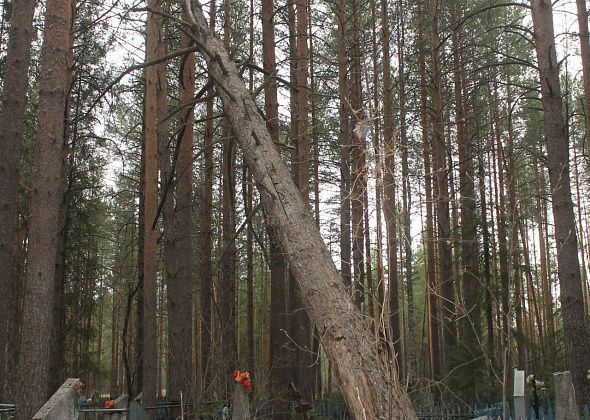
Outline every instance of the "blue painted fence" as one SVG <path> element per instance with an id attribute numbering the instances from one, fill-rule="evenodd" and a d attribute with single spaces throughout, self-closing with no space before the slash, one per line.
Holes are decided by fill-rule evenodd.
<path id="1" fill-rule="evenodd" d="M 502 416 L 502 404 L 493 404 L 495 405 L 472 409 L 468 407 L 444 408 L 434 408 L 430 410 L 417 412 L 418 418 L 422 420 L 471 419 L 486 416 L 490 419 L 496 420 Z M 514 414 L 511 407 L 509 407 L 510 416 L 508 420 L 555 420 L 555 411 L 551 403 L 546 406 L 539 406 L 538 417 L 532 405 L 528 407 L 526 419 L 515 419 Z M 579 414 L 580 420 L 590 420 L 590 406 L 587 404 L 579 408 Z"/>

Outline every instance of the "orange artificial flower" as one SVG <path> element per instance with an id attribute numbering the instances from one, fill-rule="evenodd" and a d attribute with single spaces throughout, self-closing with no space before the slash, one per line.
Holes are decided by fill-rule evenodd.
<path id="1" fill-rule="evenodd" d="M 241 372 L 238 370 L 234 370 L 232 375 L 235 382 L 238 383 L 239 383 L 245 380 L 249 380 L 249 372 L 245 371 Z"/>

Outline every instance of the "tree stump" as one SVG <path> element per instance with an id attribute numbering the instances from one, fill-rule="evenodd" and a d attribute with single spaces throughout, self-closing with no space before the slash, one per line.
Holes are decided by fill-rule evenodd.
<path id="1" fill-rule="evenodd" d="M 232 407 L 232 420 L 250 420 L 251 418 L 249 406 L 249 401 L 248 397 L 240 384 L 236 384 L 234 388 L 233 402 Z"/>
<path id="2" fill-rule="evenodd" d="M 576 401 L 574 385 L 573 386 L 571 371 L 554 373 L 555 394 L 555 398 L 556 420 L 578 420 L 579 418 Z"/>

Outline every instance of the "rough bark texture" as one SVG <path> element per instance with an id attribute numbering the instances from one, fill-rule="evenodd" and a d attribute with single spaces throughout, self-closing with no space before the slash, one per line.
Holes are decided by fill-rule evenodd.
<path id="1" fill-rule="evenodd" d="M 433 135 L 432 141 L 434 162 L 433 171 L 434 180 L 433 187 L 438 233 L 437 239 L 438 271 L 439 281 L 442 298 L 442 318 L 444 345 L 444 353 L 443 362 L 449 356 L 449 352 L 456 342 L 455 324 L 453 319 L 455 315 L 454 294 L 454 283 L 452 269 L 452 258 L 450 242 L 451 238 L 449 182 L 449 174 L 450 168 L 447 162 L 447 156 L 444 131 L 442 95 L 442 77 L 440 53 L 440 43 L 438 31 L 439 10 L 437 1 L 430 1 L 432 77 L 433 84 L 432 93 L 433 119 L 432 123 Z"/>
<path id="2" fill-rule="evenodd" d="M 211 350 L 212 325 L 211 320 L 213 276 L 212 265 L 212 241 L 213 233 L 212 226 L 214 165 L 213 161 L 214 149 L 213 99 L 208 99 L 206 106 L 206 118 L 204 140 L 203 163 L 204 167 L 203 182 L 203 194 L 200 230 L 201 234 L 200 273 L 201 278 L 200 291 L 200 314 L 201 318 L 200 351 L 200 382 L 203 392 L 209 381 L 211 367 L 209 361 Z M 210 4 L 210 27 L 215 30 L 216 2 L 212 0 Z M 208 92 L 209 97 L 214 92 L 212 87 Z"/>
<path id="3" fill-rule="evenodd" d="M 351 55 L 350 106 L 353 112 L 351 145 L 350 146 L 352 175 L 351 180 L 351 200 L 352 234 L 353 280 L 353 301 L 359 310 L 363 310 L 365 273 L 364 260 L 364 226 L 363 222 L 364 210 L 364 195 L 366 188 L 366 182 L 364 177 L 366 157 L 363 132 L 365 129 L 361 83 L 361 45 L 359 14 L 359 1 L 352 1 Z"/>
<path id="4" fill-rule="evenodd" d="M 52 324 L 53 296 L 59 212 L 65 186 L 62 181 L 62 171 L 65 164 L 64 153 L 64 118 L 68 84 L 68 50 L 72 13 L 71 0 L 48 0 L 46 11 L 37 122 L 38 134 L 33 172 L 33 184 L 31 192 L 31 208 L 29 242 L 27 261 L 24 312 L 20 349 L 27 349 L 19 354 L 19 391 L 16 395 L 17 409 L 16 418 L 20 420 L 30 419 L 34 413 L 46 401 L 49 382 L 49 354 Z"/>
<path id="5" fill-rule="evenodd" d="M 475 192 L 474 159 L 475 155 L 464 105 L 464 89 L 462 67 L 460 52 L 461 45 L 459 35 L 459 30 L 455 29 L 452 34 L 453 68 L 455 107 L 455 116 L 459 162 L 461 228 L 461 260 L 463 265 L 462 276 L 463 306 L 460 310 L 465 315 L 462 317 L 460 330 L 465 351 L 465 356 L 459 361 L 471 370 L 480 363 L 481 349 L 479 342 L 481 335 L 481 305 L 480 307 L 482 285 L 480 279 L 478 242 L 477 238 L 478 218 L 476 204 L 477 198 Z M 453 9 L 453 20 L 458 21 L 460 17 L 456 5 Z M 467 375 L 467 380 L 474 381 L 476 375 Z M 475 389 L 476 384 L 472 383 L 471 389 Z"/>
<path id="6" fill-rule="evenodd" d="M 410 173 L 408 159 L 409 153 L 406 116 L 406 99 L 405 40 L 406 23 L 403 10 L 405 6 L 403 0 L 399 0 L 397 4 L 398 24 L 397 35 L 398 47 L 399 79 L 398 86 L 400 130 L 400 148 L 402 163 L 402 177 L 403 229 L 402 240 L 404 247 L 404 264 L 407 300 L 407 309 L 408 313 L 407 322 L 408 328 L 407 347 L 405 357 L 405 364 L 410 373 L 415 373 L 417 368 L 416 343 L 415 309 L 413 286 L 411 221 L 411 200 Z M 402 373 L 402 377 L 408 376 Z"/>
<path id="7" fill-rule="evenodd" d="M 286 262 L 277 235 L 272 228 L 269 228 L 270 251 L 271 257 L 270 267 L 271 273 L 271 308 L 270 331 L 270 379 L 275 400 L 273 415 L 277 418 L 288 418 L 291 375 L 291 364 L 286 346 L 288 339 L 285 333 L 287 327 L 286 314 Z M 274 72 L 276 67 L 274 12 L 274 0 L 263 0 L 262 4 L 263 58 L 263 65 L 266 72 Z M 273 77 L 266 85 L 264 90 L 266 123 L 267 129 L 271 138 L 275 143 L 279 143 L 279 119 L 276 81 Z"/>
<path id="8" fill-rule="evenodd" d="M 339 107 L 339 133 L 340 155 L 340 189 L 341 203 L 340 226 L 341 273 L 345 285 L 350 286 L 352 281 L 351 262 L 351 224 L 350 219 L 351 215 L 350 188 L 350 136 L 348 104 L 347 53 L 346 49 L 347 33 L 346 28 L 347 16 L 345 2 L 344 0 L 338 0 L 337 7 L 338 40 L 338 85 Z"/>
<path id="9" fill-rule="evenodd" d="M 587 370 L 590 365 L 590 352 L 582 350 L 590 348 L 589 336 L 585 318 L 575 222 L 570 184 L 568 142 L 562 108 L 561 91 L 559 81 L 559 70 L 556 57 L 551 2 L 547 0 L 532 0 L 531 4 L 539 73 L 541 81 L 541 98 L 544 115 L 544 122 L 551 193 L 557 248 L 558 274 L 560 285 L 560 297 L 564 323 L 564 340 L 567 365 L 572 374 L 578 402 L 590 400 L 590 381 L 587 377 Z"/>
<path id="10" fill-rule="evenodd" d="M 435 267 L 434 221 L 432 195 L 432 170 L 430 150 L 430 138 L 429 121 L 427 112 L 426 73 L 426 56 L 424 13 L 424 0 L 418 0 L 418 35 L 419 57 L 420 91 L 420 108 L 423 148 L 423 160 L 425 189 L 426 211 L 426 274 L 428 287 L 429 345 L 429 356 L 432 375 L 432 379 L 439 380 L 442 373 L 442 367 L 440 349 L 440 324 L 438 316 L 438 288 Z"/>
<path id="11" fill-rule="evenodd" d="M 495 152 L 497 165 L 497 182 L 494 178 L 494 184 L 496 197 L 497 231 L 498 252 L 500 275 L 502 322 L 503 333 L 506 339 L 510 334 L 509 329 L 511 314 L 512 313 L 509 296 L 509 260 L 506 228 L 506 204 L 504 183 L 504 154 L 501 139 L 501 127 L 498 94 L 498 84 L 494 81 L 494 107 L 493 111 Z M 504 346 L 510 354 L 510 347 L 505 342 Z"/>
<path id="12" fill-rule="evenodd" d="M 589 150 L 590 151 L 590 72 L 590 38 L 588 26 L 588 15 L 587 11 L 586 0 L 576 0 L 577 8 L 577 14 L 579 29 L 581 59 L 582 63 L 583 77 L 584 103 L 586 130 L 586 140 Z"/>
<path id="13" fill-rule="evenodd" d="M 384 108 L 383 112 L 384 160 L 384 171 L 383 180 L 384 200 L 383 205 L 386 227 L 387 255 L 388 267 L 388 300 L 389 324 L 391 331 L 390 339 L 393 343 L 396 356 L 401 358 L 402 352 L 399 298 L 397 247 L 397 220 L 395 196 L 395 164 L 394 147 L 395 143 L 393 121 L 393 87 L 391 69 L 391 65 L 389 19 L 387 10 L 387 1 L 381 0 L 382 18 L 382 30 L 381 39 L 383 50 L 383 94 Z"/>
<path id="14" fill-rule="evenodd" d="M 382 201 L 383 193 L 381 137 L 381 126 L 379 118 L 372 118 L 374 121 L 372 135 L 375 160 L 375 202 L 377 243 L 375 259 L 376 261 L 376 274 L 377 294 L 373 293 L 370 298 L 372 302 L 377 298 L 377 303 L 375 313 L 375 332 L 377 333 L 380 326 L 380 321 L 384 300 L 385 290 L 384 286 L 383 248 L 382 240 L 383 236 L 382 219 Z M 372 43 L 373 47 L 372 56 L 373 80 L 373 109 L 378 110 L 380 102 L 379 81 L 381 77 L 378 69 L 379 63 L 377 56 L 379 39 L 376 25 L 377 19 L 377 15 L 376 0 L 371 0 L 372 29 Z"/>
<path id="15" fill-rule="evenodd" d="M 174 282 L 169 282 L 167 293 L 168 298 L 169 364 L 169 389 L 167 395 L 176 401 L 180 400 L 181 390 L 184 398 L 190 398 L 193 368 L 192 357 L 188 357 L 192 352 L 192 294 L 187 292 L 192 290 L 192 195 L 193 169 L 192 165 L 193 157 L 193 108 L 189 106 L 186 110 L 181 111 L 179 121 L 182 137 L 180 141 L 176 169 L 176 206 L 174 210 L 175 214 L 176 241 L 174 248 L 178 256 L 177 270 Z M 180 98 L 180 107 L 186 106 L 193 98 L 194 94 L 195 54 L 191 53 L 184 59 L 182 67 Z M 192 42 L 187 35 L 181 33 L 181 41 L 182 47 L 189 47 Z"/>
<path id="16" fill-rule="evenodd" d="M 294 63 L 296 91 L 291 93 L 295 95 L 296 107 L 291 116 L 295 116 L 296 136 L 293 140 L 295 148 L 292 166 L 293 178 L 302 198 L 305 207 L 309 208 L 309 152 L 308 129 L 308 63 L 309 59 L 307 31 L 307 0 L 297 0 L 296 6 L 294 34 L 295 48 L 295 54 L 292 55 Z M 313 366 L 315 358 L 312 353 L 311 328 L 309 317 L 301 301 L 297 283 L 292 280 L 289 292 L 290 304 L 289 311 L 292 315 L 294 340 L 296 344 L 296 382 L 297 392 L 310 401 L 313 390 L 314 371 L 309 366 Z"/>
<path id="17" fill-rule="evenodd" d="M 232 367 L 237 365 L 238 360 L 237 337 L 236 332 L 237 328 L 236 301 L 236 245 L 233 239 L 235 228 L 235 188 L 234 184 L 235 160 L 235 142 L 229 121 L 225 118 L 222 124 L 222 139 L 223 137 L 221 164 L 221 235 L 220 278 L 218 290 L 219 294 L 221 341 L 220 345 L 223 350 L 222 362 L 226 370 L 225 374 L 228 391 L 231 387 L 231 378 L 229 374 Z M 223 41 L 225 48 L 230 49 L 231 27 L 231 0 L 224 0 L 223 7 Z"/>
<path id="18" fill-rule="evenodd" d="M 301 297 L 320 335 L 327 354 L 333 365 L 350 412 L 354 418 L 396 418 L 412 419 L 416 417 L 407 395 L 396 380 L 387 380 L 387 370 L 395 368 L 386 366 L 377 345 L 371 338 L 368 325 L 350 301 L 329 252 L 320 235 L 275 147 L 255 104 L 239 76 L 235 63 L 231 61 L 221 41 L 209 30 L 199 3 L 195 0 L 191 3 L 187 0 L 192 16 L 193 33 L 198 40 L 209 65 L 209 71 L 219 91 L 227 115 L 261 195 L 261 201 L 271 225 L 275 226 L 282 246 L 301 291 Z"/>
<path id="19" fill-rule="evenodd" d="M 62 149 L 64 163 L 62 170 L 60 184 L 67 185 L 60 203 L 58 222 L 58 234 L 56 250 L 56 268 L 54 280 L 54 293 L 52 339 L 50 351 L 50 382 L 48 391 L 49 395 L 53 394 L 60 386 L 62 382 L 62 372 L 64 361 L 64 338 L 65 334 L 64 327 L 64 292 L 66 277 L 66 253 L 70 220 L 68 196 L 71 190 L 74 176 L 73 166 L 75 149 L 78 142 L 77 129 L 77 124 L 70 124 L 73 85 L 72 81 L 74 62 L 74 43 L 75 39 L 74 22 L 76 18 L 74 9 L 70 25 L 70 29 L 67 60 L 67 79 L 68 93 L 66 100 L 64 119 L 64 141 L 67 146 Z M 78 118 L 80 106 L 81 78 L 77 81 L 75 113 L 74 118 Z"/>
<path id="20" fill-rule="evenodd" d="M 157 260 L 156 249 L 157 233 L 153 226 L 156 215 L 158 185 L 157 114 L 157 85 L 158 81 L 157 68 L 153 66 L 148 66 L 145 71 L 146 84 L 145 89 L 144 134 L 145 173 L 144 196 L 144 220 L 143 291 L 143 344 L 141 348 L 143 377 L 142 388 L 142 402 L 146 405 L 151 405 L 156 401 L 157 387 L 157 325 L 156 316 L 157 294 Z M 159 33 L 157 20 L 158 16 L 150 12 L 147 18 L 146 41 L 146 62 L 157 60 L 157 53 Z M 148 0 L 148 6 L 154 10 L 158 9 L 158 0 Z"/>
<path id="21" fill-rule="evenodd" d="M 36 0 L 23 0 L 12 3 L 12 15 L 6 59 L 2 98 L 2 110 L 0 116 L 0 178 L 0 268 L 0 290 L 4 291 L 0 297 L 0 397 L 7 396 L 6 381 L 8 374 L 6 354 L 7 350 L 9 307 L 12 299 L 8 291 L 12 290 L 11 283 L 16 281 L 13 261 L 15 257 L 14 241 L 17 224 L 17 214 L 19 167 L 21 151 L 22 129 L 26 103 L 31 44 L 33 32 L 33 19 Z"/>

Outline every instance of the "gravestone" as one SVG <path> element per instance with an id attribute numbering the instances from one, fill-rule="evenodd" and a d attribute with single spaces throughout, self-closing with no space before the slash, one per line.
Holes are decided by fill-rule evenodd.
<path id="1" fill-rule="evenodd" d="M 38 411 L 32 418 L 34 420 L 76 420 L 79 418 L 77 409 L 78 395 L 75 390 L 80 382 L 79 379 L 68 378 L 61 386 L 51 397 Z"/>
<path id="2" fill-rule="evenodd" d="M 555 397 L 555 408 L 556 420 L 578 420 L 579 418 L 578 410 L 576 402 L 575 391 L 572 380 L 571 371 L 554 373 Z"/>
<path id="3" fill-rule="evenodd" d="M 526 408 L 525 385 L 525 378 L 524 371 L 515 369 L 514 372 L 514 410 L 515 420 L 526 420 Z"/>

